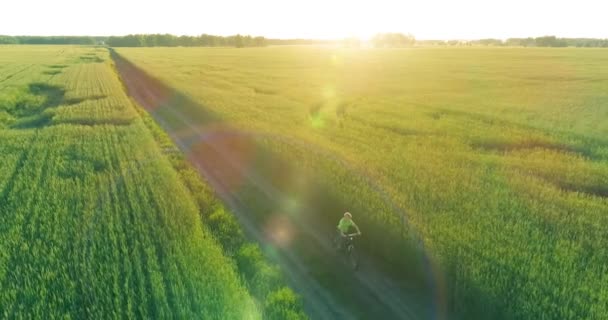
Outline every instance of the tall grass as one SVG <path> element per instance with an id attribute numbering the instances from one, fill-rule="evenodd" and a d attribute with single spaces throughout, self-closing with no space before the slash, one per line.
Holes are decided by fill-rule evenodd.
<path id="1" fill-rule="evenodd" d="M 184 92 L 231 125 L 271 139 L 266 143 L 289 161 L 315 175 L 341 202 L 352 204 L 349 209 L 374 238 L 373 252 L 403 271 L 410 257 L 398 254 L 408 240 L 417 239 L 436 263 L 451 309 L 467 318 L 550 319 L 594 319 L 607 317 L 605 278 L 605 240 L 608 234 L 603 226 L 608 206 L 606 187 L 608 180 L 608 116 L 606 112 L 607 58 L 603 50 L 485 48 L 370 50 L 291 47 L 234 50 L 189 48 L 141 49 L 122 49 L 118 52 L 159 79 Z M 404 228 L 400 213 L 407 212 L 408 227 Z M 322 212 L 315 218 L 331 220 Z"/>
<path id="2" fill-rule="evenodd" d="M 130 101 L 107 60 L 107 52 L 84 47 L 25 47 L 0 47 L 0 149 L 2 161 L 0 168 L 0 311 L 5 318 L 153 318 L 262 319 L 262 303 L 256 303 L 242 279 L 234 259 L 226 254 L 210 229 L 202 221 L 198 202 L 153 135 Z M 44 72 L 58 64 L 60 72 Z M 99 59 L 78 59 L 93 53 Z"/>

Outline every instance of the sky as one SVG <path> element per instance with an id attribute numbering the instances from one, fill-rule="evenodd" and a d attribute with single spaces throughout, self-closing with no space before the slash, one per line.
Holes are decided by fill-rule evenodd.
<path id="1" fill-rule="evenodd" d="M 13 35 L 123 35 L 137 33 L 169 33 L 179 35 L 196 35 L 204 33 L 218 35 L 246 34 L 274 38 L 301 38 L 334 39 L 349 37 L 368 38 L 379 32 L 394 32 L 411 33 L 418 39 L 468 39 L 521 37 L 551 35 L 562 37 L 585 37 L 608 38 L 608 0 L 507 0 L 503 1 L 485 0 L 427 0 L 423 1 L 369 0 L 304 0 L 300 1 L 284 0 L 264 0 L 258 1 L 236 0 L 95 0 L 3 0 L 1 5 L 0 34 Z"/>

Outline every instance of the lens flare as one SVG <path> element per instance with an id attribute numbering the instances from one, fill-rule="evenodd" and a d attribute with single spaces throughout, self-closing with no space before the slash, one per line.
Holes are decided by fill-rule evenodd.
<path id="1" fill-rule="evenodd" d="M 285 248 L 290 246 L 292 242 L 295 237 L 295 229 L 293 225 L 286 215 L 281 213 L 277 213 L 272 216 L 267 222 L 265 228 L 265 234 L 268 239 L 276 246 L 280 248 Z"/>

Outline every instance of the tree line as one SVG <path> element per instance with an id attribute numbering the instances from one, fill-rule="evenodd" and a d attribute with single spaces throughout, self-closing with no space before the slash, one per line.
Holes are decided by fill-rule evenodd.
<path id="1" fill-rule="evenodd" d="M 218 46 L 227 47 L 257 47 L 271 45 L 330 45 L 341 44 L 349 46 L 360 46 L 360 39 L 350 38 L 342 40 L 294 39 L 268 39 L 264 37 L 253 37 L 248 35 L 218 36 L 203 34 L 199 36 L 176 36 L 169 34 L 134 34 L 120 37 L 114 36 L 108 37 L 106 42 L 108 46 L 115 47 L 144 47 L 165 46 L 170 47 L 174 46 L 193 47 L 197 46 L 210 47 Z M 393 33 L 382 33 L 375 36 L 371 41 L 374 47 L 402 47 L 413 46 L 416 42 L 415 37 L 409 34 Z"/>
<path id="2" fill-rule="evenodd" d="M 542 47 L 608 47 L 608 39 L 586 38 L 558 38 L 554 36 L 543 36 L 545 37 L 529 38 L 513 38 L 507 39 L 504 43 L 504 45 L 511 46 L 522 46 L 529 47 L 533 46 Z"/>
<path id="3" fill-rule="evenodd" d="M 289 39 L 270 39 L 259 36 L 255 37 L 248 35 L 219 36 L 206 34 L 202 34 L 198 36 L 177 36 L 169 34 L 132 34 L 124 36 L 96 37 L 90 36 L 12 36 L 0 35 L 0 44 L 32 44 L 101 45 L 106 44 L 112 47 L 149 47 L 162 46 L 173 47 L 177 46 L 188 47 L 258 47 L 270 45 L 318 45 L 339 44 L 349 47 L 358 47 L 362 45 L 361 40 L 356 38 L 348 38 L 341 40 Z M 376 35 L 371 39 L 370 44 L 375 47 L 408 47 L 416 45 L 429 46 L 518 46 L 529 47 L 608 47 L 608 39 L 586 38 L 559 38 L 555 36 L 551 36 L 520 38 L 510 38 L 505 40 L 491 38 L 475 40 L 416 40 L 412 34 L 392 33 L 382 33 Z"/>
<path id="4" fill-rule="evenodd" d="M 98 44 L 104 41 L 106 37 L 78 36 L 12 36 L 0 35 L 0 44 L 54 44 L 91 45 Z"/>
<path id="5" fill-rule="evenodd" d="M 491 38 L 475 40 L 426 40 L 418 41 L 419 44 L 424 45 L 470 46 L 509 46 L 532 47 L 608 47 L 608 39 L 586 38 L 559 38 L 555 36 L 542 36 L 544 37 L 512 38 L 504 40 Z"/>
<path id="6" fill-rule="evenodd" d="M 259 36 L 255 37 L 248 35 L 219 36 L 206 34 L 195 36 L 179 36 L 168 34 L 131 34 L 124 36 L 94 37 L 86 36 L 0 36 L 0 44 L 71 44 L 82 45 L 105 44 L 111 47 L 173 47 L 177 46 L 188 47 L 257 47 L 271 45 L 330 45 L 341 44 L 353 47 L 361 46 L 361 40 L 354 38 L 339 40 L 295 39 L 270 39 Z M 372 44 L 377 47 L 397 47 L 414 46 L 415 39 L 411 34 L 390 33 L 383 33 L 375 36 L 372 40 Z"/>
<path id="7" fill-rule="evenodd" d="M 416 40 L 414 36 L 410 34 L 394 33 L 381 33 L 375 35 L 371 40 L 372 45 L 375 47 L 408 47 L 416 45 Z"/>
<path id="8" fill-rule="evenodd" d="M 146 47 L 165 46 L 169 47 L 178 46 L 190 47 L 199 46 L 220 46 L 247 47 L 264 46 L 268 44 L 268 39 L 261 37 L 254 37 L 247 35 L 219 36 L 204 34 L 197 36 L 177 36 L 169 34 L 133 34 L 124 36 L 97 37 L 87 36 L 12 36 L 0 35 L 0 44 L 35 44 L 78 45 L 85 45 L 106 44 L 113 47 Z"/>
<path id="9" fill-rule="evenodd" d="M 197 36 L 177 36 L 169 34 L 133 34 L 125 36 L 114 36 L 108 37 L 106 42 L 108 46 L 115 47 L 153 47 L 157 46 L 172 47 L 178 46 L 189 47 L 214 47 L 218 46 L 241 47 L 258 47 L 267 45 L 267 39 L 261 36 L 255 37 L 248 35 L 219 36 L 204 34 Z"/>

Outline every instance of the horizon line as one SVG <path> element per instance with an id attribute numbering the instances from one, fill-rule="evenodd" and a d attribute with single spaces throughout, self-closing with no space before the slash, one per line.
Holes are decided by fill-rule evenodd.
<path id="1" fill-rule="evenodd" d="M 192 37 L 198 37 L 204 35 L 222 37 L 231 37 L 239 35 L 241 36 L 262 37 L 268 40 L 295 40 L 318 41 L 328 42 L 348 40 L 349 39 L 370 40 L 374 36 L 368 37 L 348 36 L 336 38 L 293 37 L 268 37 L 268 36 L 239 33 L 227 35 L 223 35 L 206 33 L 202 33 L 194 35 L 190 34 L 156 33 L 128 33 L 130 34 L 118 35 L 73 35 L 57 34 L 51 35 L 29 34 L 0 34 L 0 36 L 17 37 L 85 37 L 98 38 L 123 37 L 133 35 L 169 35 L 179 37 L 185 36 Z M 417 38 L 414 34 L 406 32 L 378 32 L 373 35 L 386 34 L 401 34 L 414 36 L 416 41 L 471 41 L 491 39 L 504 41 L 510 39 L 523 39 L 545 37 L 555 37 L 559 39 L 595 39 L 608 40 L 608 37 L 597 37 L 585 36 L 569 37 L 559 36 L 552 34 L 548 34 L 540 36 L 527 36 L 519 37 L 515 36 L 509 37 L 490 37 L 468 38 Z"/>

